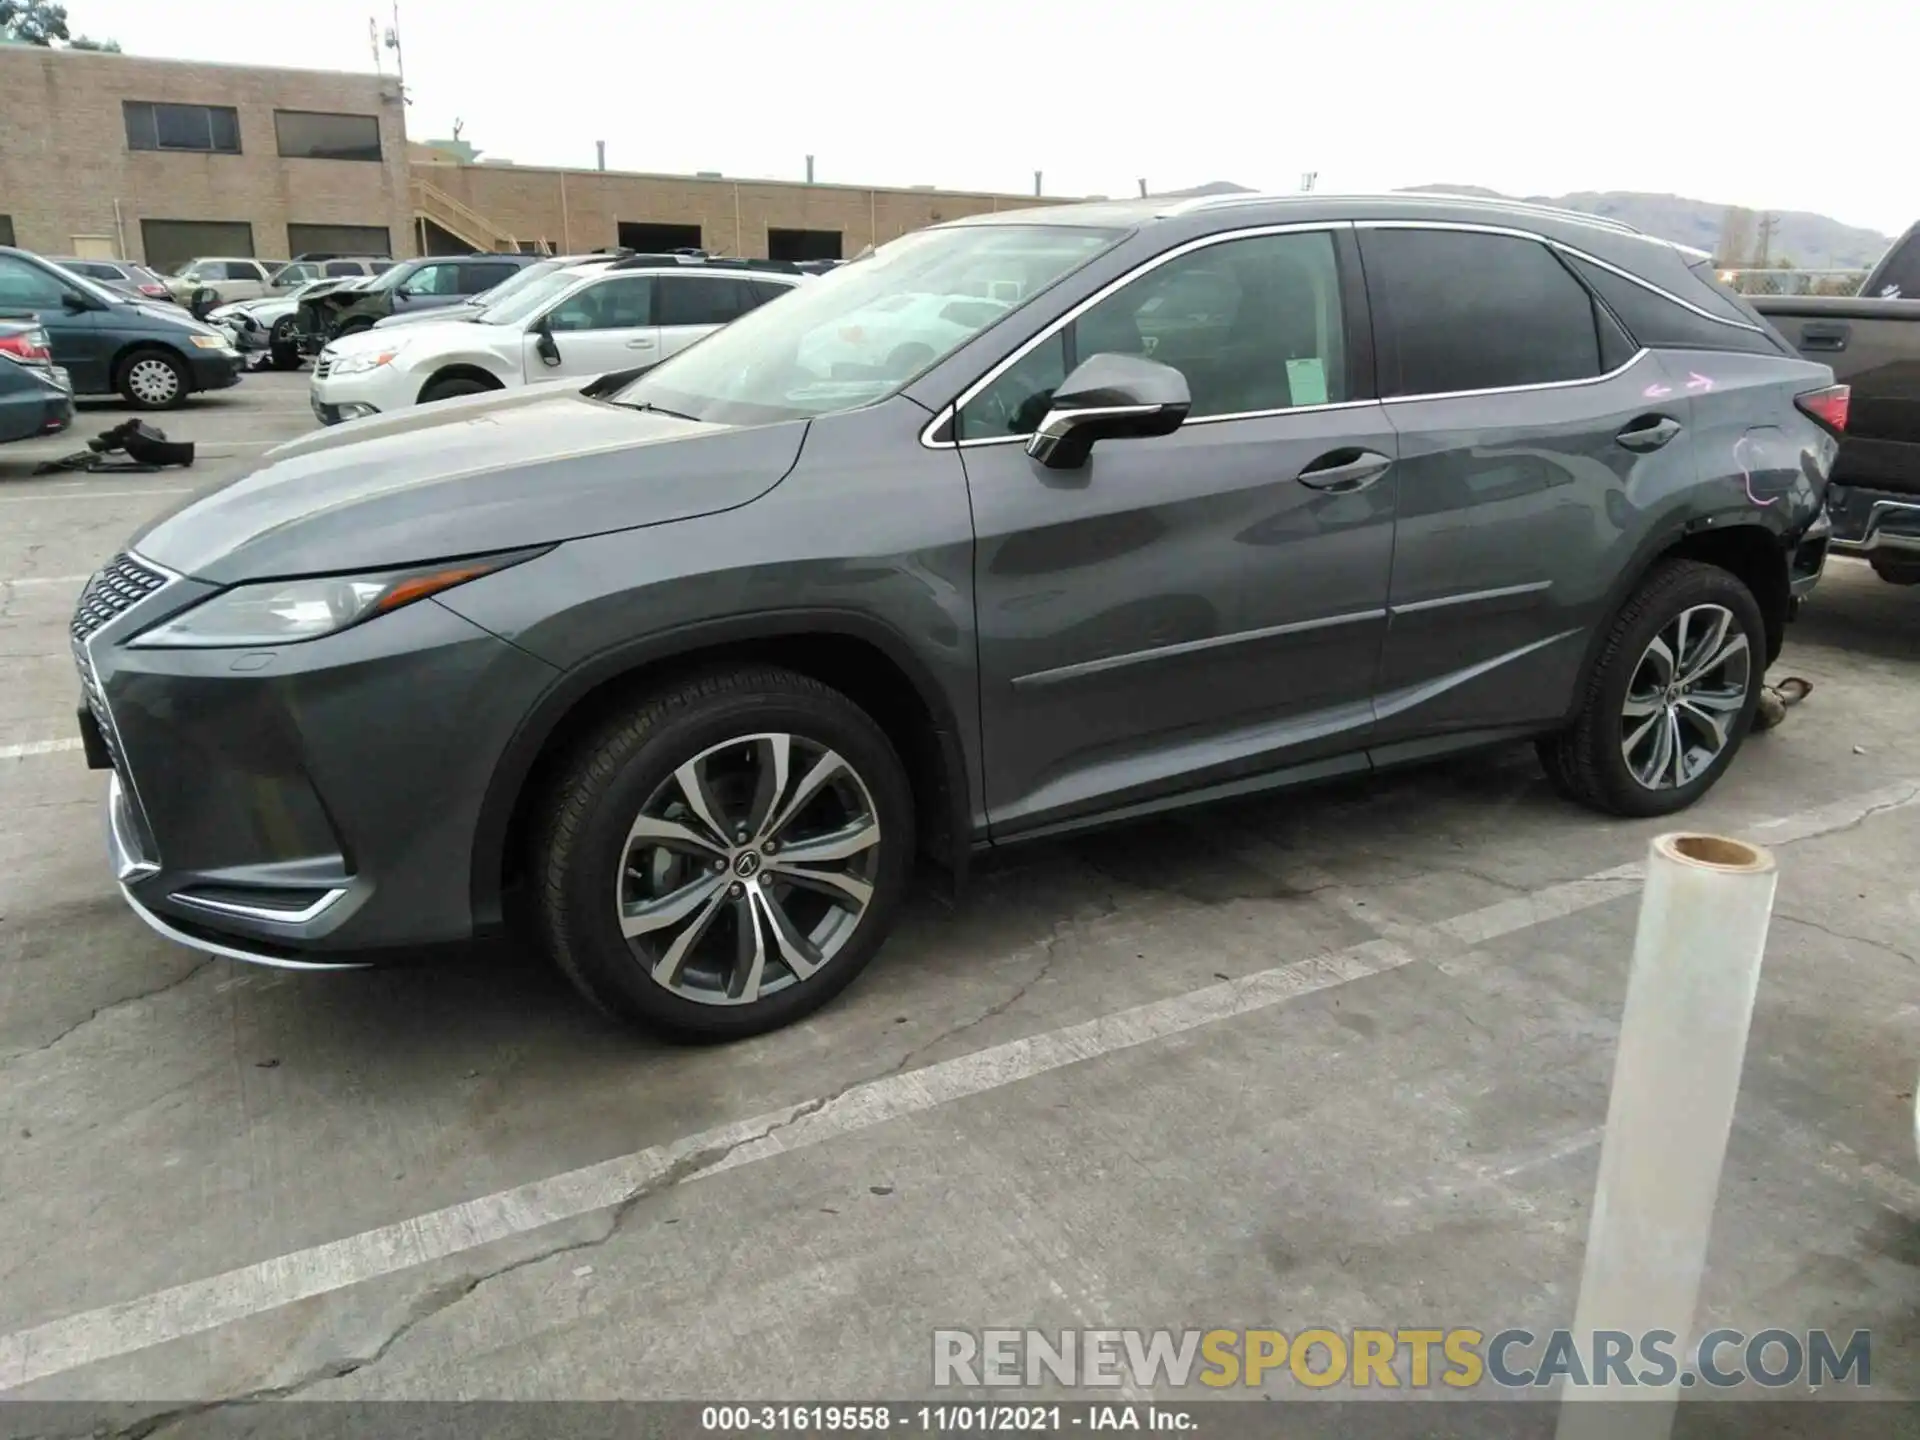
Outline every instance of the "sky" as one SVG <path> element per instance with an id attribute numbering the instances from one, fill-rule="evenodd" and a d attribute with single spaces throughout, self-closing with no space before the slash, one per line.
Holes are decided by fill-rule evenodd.
<path id="1" fill-rule="evenodd" d="M 1808 210 L 1892 234 L 1920 218 L 1920 173 L 1912 151 L 1920 7 L 1911 0 L 1827 0 L 1818 6 L 1757 0 L 1738 9 L 1681 1 L 1332 0 L 1284 5 L 1218 0 L 967 0 L 945 5 L 728 0 L 723 4 L 623 4 L 616 0 L 401 0 L 399 22 L 414 139 L 461 134 L 489 156 L 530 164 L 591 166 L 603 138 L 610 169 L 803 179 L 810 152 L 820 181 L 1030 192 L 1038 168 L 1048 195 L 1130 194 L 1224 179 L 1266 190 L 1295 190 L 1310 171 L 1319 190 L 1348 192 L 1462 182 L 1522 195 L 1610 189 L 1664 192 L 1757 209 Z M 115 38 L 131 54 L 324 69 L 373 69 L 368 19 L 393 24 L 390 0 L 66 0 L 74 33 Z"/>

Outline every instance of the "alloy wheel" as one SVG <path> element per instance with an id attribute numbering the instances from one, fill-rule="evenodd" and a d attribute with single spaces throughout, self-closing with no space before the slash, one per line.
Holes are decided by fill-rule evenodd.
<path id="1" fill-rule="evenodd" d="M 138 400 L 148 405 L 166 405 L 177 396 L 180 386 L 179 376 L 168 362 L 152 357 L 135 360 L 127 371 L 127 388 Z"/>
<path id="2" fill-rule="evenodd" d="M 1622 713 L 1622 752 L 1634 780 L 1648 790 L 1676 789 L 1700 777 L 1725 751 L 1747 698 L 1752 671 L 1749 641 L 1731 611 L 1714 603 L 1685 608 L 1658 632 L 1634 669 Z"/>
<path id="3" fill-rule="evenodd" d="M 866 915 L 878 880 L 882 835 L 870 789 L 848 760 L 826 746 L 788 732 L 743 735 L 703 750 L 680 766 L 643 804 L 625 839 L 616 887 L 619 923 L 629 947 L 656 983 L 686 999 L 709 1005 L 746 1005 L 805 981 L 843 951 Z"/>

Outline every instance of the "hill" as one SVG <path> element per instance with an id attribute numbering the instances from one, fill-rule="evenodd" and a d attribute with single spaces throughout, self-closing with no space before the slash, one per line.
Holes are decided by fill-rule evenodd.
<path id="1" fill-rule="evenodd" d="M 1489 198 L 1514 198 L 1619 219 L 1649 234 L 1713 253 L 1719 244 L 1728 205 L 1672 195 L 1635 192 L 1577 192 L 1556 196 L 1508 197 L 1482 186 L 1434 184 L 1408 188 L 1418 191 L 1461 194 Z M 1776 225 L 1770 253 L 1777 259 L 1785 256 L 1802 268 L 1870 268 L 1891 243 L 1893 238 L 1869 229 L 1847 225 L 1826 216 L 1807 212 L 1775 211 Z"/>

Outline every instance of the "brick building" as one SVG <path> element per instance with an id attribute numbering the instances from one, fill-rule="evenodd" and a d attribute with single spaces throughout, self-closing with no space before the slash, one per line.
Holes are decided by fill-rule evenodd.
<path id="1" fill-rule="evenodd" d="M 796 259 L 850 257 L 866 246 L 948 218 L 1039 203 L 1031 196 L 531 167 L 461 160 L 447 150 L 407 141 L 396 80 L 375 75 L 227 66 L 0 44 L 0 241 L 52 254 L 115 255 L 169 269 L 198 254 L 282 258 L 308 251 L 394 254 L 523 249 L 578 252 L 621 243 L 646 250 L 697 246 L 721 253 Z"/>
<path id="2" fill-rule="evenodd" d="M 412 216 L 404 125 L 396 81 L 372 75 L 238 67 L 14 45 L 0 47 L 0 240 L 52 254 L 122 255 L 167 269 L 196 254 L 284 257 L 307 250 L 408 252 Z"/>

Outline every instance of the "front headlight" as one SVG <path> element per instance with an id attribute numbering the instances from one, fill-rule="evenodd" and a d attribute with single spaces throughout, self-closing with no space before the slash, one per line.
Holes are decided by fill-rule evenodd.
<path id="1" fill-rule="evenodd" d="M 204 349 L 220 349 L 228 347 L 231 343 L 228 336 L 216 334 L 193 334 L 188 337 L 191 344 L 197 348 Z"/>
<path id="2" fill-rule="evenodd" d="M 317 577 L 246 584 L 219 593 L 132 639 L 132 646 L 199 648 L 271 646 L 320 638 L 479 577 L 531 559 L 550 548 L 545 546 L 454 562 L 354 576 Z"/>
<path id="3" fill-rule="evenodd" d="M 336 355 L 332 362 L 331 373 L 336 376 L 363 373 L 392 363 L 403 347 L 396 344 L 377 351 L 363 352 L 345 355 Z"/>

